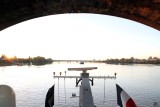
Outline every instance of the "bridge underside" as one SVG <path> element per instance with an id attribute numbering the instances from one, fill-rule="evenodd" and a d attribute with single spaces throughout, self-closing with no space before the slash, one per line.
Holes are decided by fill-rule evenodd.
<path id="1" fill-rule="evenodd" d="M 31 19 L 38 17 L 56 14 L 71 13 L 94 13 L 108 15 L 116 16 L 136 21 L 144 24 L 154 28 L 158 30 L 160 30 L 160 0 L 0 0 L 0 30 L 2 30 L 8 27 L 23 21 Z"/>

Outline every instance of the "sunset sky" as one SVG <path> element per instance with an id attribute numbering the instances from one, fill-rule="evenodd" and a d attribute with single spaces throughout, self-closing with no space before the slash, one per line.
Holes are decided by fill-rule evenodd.
<path id="1" fill-rule="evenodd" d="M 5 54 L 8 56 L 26 57 L 33 56 L 40 56 L 49 57 L 53 59 L 97 59 L 120 58 L 128 58 L 132 57 L 139 58 L 148 58 L 149 56 L 153 56 L 160 57 L 160 31 L 139 23 L 129 20 L 121 18 L 111 16 L 94 14 L 62 14 L 58 15 L 55 15 L 38 18 L 26 21 L 10 27 L 4 30 L 0 31 L 0 55 Z"/>

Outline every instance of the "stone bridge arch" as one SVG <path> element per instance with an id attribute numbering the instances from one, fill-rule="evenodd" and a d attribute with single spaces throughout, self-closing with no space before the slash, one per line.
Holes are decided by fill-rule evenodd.
<path id="1" fill-rule="evenodd" d="M 35 18 L 50 15 L 56 14 L 71 13 L 94 13 L 108 15 L 120 17 L 132 20 L 149 26 L 158 30 L 160 30 L 160 0 L 0 0 L 0 30 L 2 30 L 8 27 L 21 22 L 24 21 Z"/>

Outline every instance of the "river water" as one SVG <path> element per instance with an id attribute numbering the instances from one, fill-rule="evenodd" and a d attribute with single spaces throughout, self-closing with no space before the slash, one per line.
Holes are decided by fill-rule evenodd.
<path id="1" fill-rule="evenodd" d="M 114 84 L 119 84 L 132 98 L 134 100 L 138 107 L 152 107 L 155 102 L 160 106 L 160 66 L 156 65 L 145 65 L 141 64 L 127 65 L 116 65 L 108 64 L 90 63 L 86 63 L 83 65 L 76 63 L 54 63 L 50 65 L 40 66 L 14 66 L 0 67 L 0 84 L 5 84 L 11 86 L 14 90 L 16 94 L 16 107 L 44 107 L 45 103 L 45 97 L 48 90 L 55 83 L 55 107 L 78 107 L 79 103 L 79 97 L 72 98 L 72 93 L 76 93 L 77 97 L 79 94 L 79 87 L 75 87 L 76 83 L 76 79 L 53 79 L 53 72 L 56 72 L 57 76 L 61 71 L 63 76 L 65 71 L 67 72 L 66 75 L 78 75 L 81 73 L 78 71 L 68 71 L 67 68 L 72 67 L 83 67 L 81 66 L 99 67 L 96 70 L 88 71 L 91 76 L 106 76 L 110 75 L 113 76 L 117 72 L 117 79 L 94 79 L 94 86 L 91 86 L 92 90 L 92 94 L 94 99 L 94 104 L 98 107 L 118 107 L 117 103 L 116 94 L 116 85 Z"/>

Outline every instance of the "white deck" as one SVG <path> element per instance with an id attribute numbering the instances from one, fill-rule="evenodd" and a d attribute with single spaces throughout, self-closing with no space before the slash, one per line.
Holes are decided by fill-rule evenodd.
<path id="1" fill-rule="evenodd" d="M 81 88 L 80 91 L 81 89 L 80 94 L 80 105 L 78 106 L 83 107 L 94 107 L 94 104 L 91 90 L 89 80 L 89 78 L 82 78 L 82 85 L 79 87 Z"/>

